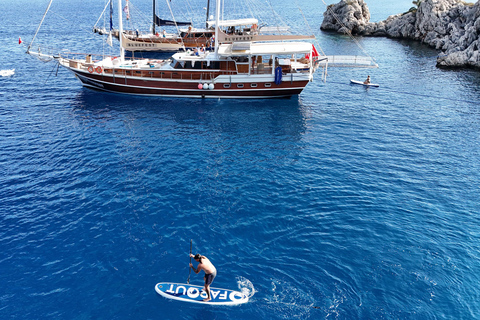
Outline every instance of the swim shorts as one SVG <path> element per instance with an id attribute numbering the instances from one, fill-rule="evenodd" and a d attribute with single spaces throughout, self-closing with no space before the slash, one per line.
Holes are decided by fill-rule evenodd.
<path id="1" fill-rule="evenodd" d="M 213 281 L 216 276 L 217 272 L 215 270 L 214 272 L 210 274 L 206 274 L 205 277 L 205 285 L 210 285 Z"/>

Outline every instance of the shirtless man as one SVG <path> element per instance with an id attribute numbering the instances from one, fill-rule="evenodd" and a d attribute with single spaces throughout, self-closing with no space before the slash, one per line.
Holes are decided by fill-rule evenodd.
<path id="1" fill-rule="evenodd" d="M 193 266 L 191 262 L 189 265 L 194 271 L 197 275 L 202 269 L 205 273 L 204 279 L 205 281 L 205 290 L 207 294 L 207 298 L 202 301 L 209 301 L 211 300 L 210 289 L 210 285 L 213 281 L 216 276 L 217 272 L 215 266 L 211 263 L 209 259 L 197 253 L 196 255 L 190 254 L 190 257 L 193 257 L 199 263 L 196 269 Z"/>
<path id="2" fill-rule="evenodd" d="M 370 76 L 369 74 L 367 78 L 364 82 L 364 84 L 370 84 L 371 82 Z"/>

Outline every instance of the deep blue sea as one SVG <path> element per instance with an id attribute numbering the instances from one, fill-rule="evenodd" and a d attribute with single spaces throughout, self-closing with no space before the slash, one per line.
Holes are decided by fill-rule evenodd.
<path id="1" fill-rule="evenodd" d="M 0 79 L 0 319 L 442 319 L 480 319 L 480 71 L 468 70 L 440 70 L 435 67 L 437 52 L 418 43 L 381 38 L 357 38 L 359 45 L 379 63 L 379 69 L 329 68 L 325 83 L 321 69 L 300 96 L 285 100 L 197 100 L 138 97 L 103 93 L 83 88 L 69 71 L 25 55 L 26 46 L 17 44 L 19 35 L 28 45 L 45 10 L 48 0 L 3 0 L 0 15 L 0 70 L 15 69 L 15 75 Z M 105 40 L 90 31 L 104 7 L 104 0 L 59 0 L 55 2 L 35 42 L 76 52 L 102 52 Z M 194 252 L 208 256 L 218 269 L 215 287 L 245 290 L 251 295 L 248 305 L 216 307 L 165 300 L 153 290 L 157 282 L 187 282 L 191 238 Z M 364 54 L 350 37 L 319 31 L 325 7 L 320 1 L 270 1 L 286 23 L 300 30 L 305 18 L 318 43 L 327 55 Z M 372 21 L 380 21 L 390 15 L 407 11 L 412 5 L 410 0 L 395 1 L 388 5 L 380 0 L 369 0 Z M 363 80 L 369 74 L 380 87 L 367 89 L 349 84 L 350 79 Z M 203 284 L 203 276 L 191 274 L 191 284 Z M 151 1 L 137 0 L 141 8 L 148 12 Z M 189 1 L 191 5 L 206 6 L 202 1 Z"/>

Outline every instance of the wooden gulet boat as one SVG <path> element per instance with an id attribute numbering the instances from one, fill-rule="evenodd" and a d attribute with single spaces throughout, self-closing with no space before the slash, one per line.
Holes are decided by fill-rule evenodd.
<path id="1" fill-rule="evenodd" d="M 124 49 L 128 51 L 155 52 L 175 52 L 181 50 L 193 49 L 199 47 L 203 47 L 211 50 L 214 34 L 214 30 L 193 28 L 191 26 L 185 29 L 181 29 L 179 34 L 160 33 L 143 35 L 137 35 L 132 32 L 126 33 L 122 33 L 122 45 Z"/>
<path id="2" fill-rule="evenodd" d="M 212 39 L 215 31 L 211 28 L 194 28 L 191 22 L 180 22 L 175 20 L 168 0 L 166 2 L 174 20 L 168 20 L 160 19 L 156 14 L 156 0 L 153 0 L 153 20 L 151 33 L 143 33 L 136 31 L 129 31 L 123 30 L 122 34 L 117 30 L 112 30 L 113 36 L 119 39 L 119 34 L 123 35 L 121 43 L 124 49 L 131 52 L 140 51 L 147 52 L 151 51 L 158 52 L 176 52 L 180 50 L 184 50 L 193 49 L 197 47 L 203 47 L 211 49 L 213 43 Z M 161 31 L 156 31 L 156 26 L 160 27 L 169 26 L 177 28 L 178 33 L 167 33 L 165 30 Z M 208 0 L 207 9 L 207 15 L 208 17 L 209 2 Z M 94 28 L 95 33 L 101 29 Z M 107 31 L 102 31 L 101 34 Z"/>
<path id="3" fill-rule="evenodd" d="M 112 92 L 142 95 L 205 98 L 268 98 L 289 97 L 300 94 L 304 88 L 313 78 L 313 74 L 320 60 L 313 45 L 307 42 L 253 42 L 240 36 L 228 43 L 219 43 L 220 36 L 215 38 L 215 52 L 186 51 L 174 54 L 171 59 L 165 60 L 138 59 L 126 60 L 124 56 L 124 48 L 120 46 L 120 57 L 96 57 L 91 55 L 61 54 L 56 58 L 60 65 L 73 72 L 85 87 Z M 217 6 L 215 31 L 219 34 L 219 24 L 220 0 L 217 0 Z M 119 30 L 122 31 L 122 22 L 119 18 Z M 121 0 L 119 0 L 119 16 L 121 13 Z"/>
<path id="4" fill-rule="evenodd" d="M 190 22 L 179 22 L 175 20 L 172 13 L 173 20 L 168 20 L 160 19 L 155 13 L 156 1 L 153 0 L 153 21 L 151 33 L 146 33 L 130 30 L 123 30 L 121 45 L 127 51 L 134 52 L 138 51 L 143 52 L 176 52 L 182 50 L 191 50 L 202 47 L 208 50 L 212 50 L 214 42 L 215 32 L 214 26 L 216 21 L 208 21 L 210 2 L 209 0 L 207 4 L 207 19 L 205 28 L 194 28 Z M 249 41 L 275 41 L 309 39 L 314 39 L 314 36 L 294 35 L 271 35 L 265 34 L 270 28 L 277 32 L 278 28 L 264 27 L 258 27 L 258 19 L 250 19 L 228 20 L 220 22 L 220 27 L 223 27 L 226 31 L 220 30 L 221 43 L 231 42 L 241 36 Z M 178 33 L 167 33 L 165 30 L 157 32 L 155 26 L 176 26 Z M 94 27 L 94 32 L 101 34 L 107 34 L 105 28 Z M 110 33 L 119 40 L 120 34 L 119 30 L 112 29 Z M 171 13 L 169 1 L 166 1 Z M 113 25 L 112 20 L 109 24 Z"/>
<path id="5" fill-rule="evenodd" d="M 312 45 L 308 43 L 297 43 L 293 42 L 279 46 L 275 43 L 252 43 L 244 44 L 248 49 L 242 47 L 239 51 L 237 43 L 220 45 L 218 53 L 208 52 L 197 55 L 190 51 L 177 53 L 170 60 L 123 60 L 119 58 L 107 58 L 94 62 L 89 55 L 86 60 L 60 56 L 59 63 L 74 73 L 84 86 L 96 89 L 114 92 L 147 95 L 159 95 L 180 97 L 225 98 L 264 98 L 289 97 L 300 93 L 312 78 L 313 69 L 312 60 L 296 59 L 278 59 L 277 54 L 302 55 L 311 51 Z M 264 55 L 271 57 L 268 62 L 263 62 Z"/>

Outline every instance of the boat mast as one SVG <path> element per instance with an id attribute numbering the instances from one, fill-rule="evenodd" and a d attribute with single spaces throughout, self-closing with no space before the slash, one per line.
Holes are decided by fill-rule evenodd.
<path id="1" fill-rule="evenodd" d="M 152 34 L 155 35 L 156 33 L 156 5 L 155 0 L 153 0 L 153 10 L 152 8 L 153 14 L 153 23 Z"/>
<path id="2" fill-rule="evenodd" d="M 206 19 L 206 29 L 208 29 L 209 12 L 210 4 L 210 0 L 208 0 L 207 3 Z"/>
<path id="3" fill-rule="evenodd" d="M 216 13 L 215 32 L 215 55 L 218 59 L 218 40 L 220 33 L 219 22 L 220 24 L 220 0 L 216 0 Z"/>
<path id="4" fill-rule="evenodd" d="M 120 52 L 120 61 L 123 62 L 125 57 L 125 51 L 123 47 L 123 43 L 122 39 L 123 35 L 123 22 L 122 5 L 122 1 L 120 0 L 118 0 L 118 6 L 119 26 L 119 32 Z"/>

